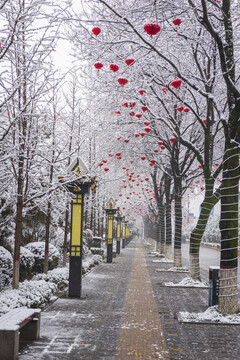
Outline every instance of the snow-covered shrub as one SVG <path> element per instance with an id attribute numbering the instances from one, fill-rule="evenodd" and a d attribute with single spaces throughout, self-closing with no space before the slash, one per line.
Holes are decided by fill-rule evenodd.
<path id="1" fill-rule="evenodd" d="M 44 263 L 45 249 L 45 243 L 43 242 L 33 242 L 28 244 L 24 247 L 26 248 L 34 254 L 34 264 L 32 269 L 33 273 L 39 273 L 43 272 Z M 50 244 L 49 245 L 49 255 L 48 253 L 49 258 L 48 260 L 49 270 L 51 270 L 57 267 L 59 262 L 60 254 L 58 250 L 54 245 Z"/>
<path id="2" fill-rule="evenodd" d="M 32 269 L 34 265 L 35 261 L 34 255 L 31 251 L 24 247 L 21 247 L 20 250 L 20 270 L 19 279 L 21 282 L 25 280 L 27 278 L 31 277 L 32 273 Z"/>
<path id="3" fill-rule="evenodd" d="M 93 233 L 91 229 L 87 229 L 83 231 L 83 244 L 87 246 L 88 248 L 89 250 L 92 245 L 93 237 Z"/>
<path id="4" fill-rule="evenodd" d="M 82 267 L 82 274 L 84 274 L 88 273 L 91 269 L 92 268 L 96 265 L 100 264 L 103 260 L 103 256 L 95 254 L 95 255 L 88 256 L 88 257 L 83 260 Z"/>
<path id="5" fill-rule="evenodd" d="M 0 290 L 5 287 L 9 285 L 11 282 L 12 275 L 13 269 L 13 259 L 11 253 L 2 246 L 0 246 Z"/>
<path id="6" fill-rule="evenodd" d="M 52 299 L 53 295 L 57 290 L 57 287 L 54 283 L 42 281 L 26 280 L 19 284 L 19 289 L 17 290 L 11 289 L 4 291 L 0 294 L 0 307 L 2 314 L 14 308 L 18 307 L 37 308 L 46 306 L 50 301 Z"/>
<path id="7" fill-rule="evenodd" d="M 94 236 L 92 242 L 92 247 L 97 248 L 101 248 L 102 239 L 103 238 Z"/>
<path id="8" fill-rule="evenodd" d="M 51 282 L 57 285 L 58 290 L 63 290 L 67 285 L 68 287 L 69 275 L 69 269 L 66 267 L 62 268 L 58 268 L 48 272 L 47 274 L 38 274 L 34 276 L 33 280 L 43 280 L 47 282 Z"/>
<path id="9" fill-rule="evenodd" d="M 95 255 L 96 254 L 102 256 L 104 255 L 104 249 L 97 247 L 91 247 L 91 253 Z"/>

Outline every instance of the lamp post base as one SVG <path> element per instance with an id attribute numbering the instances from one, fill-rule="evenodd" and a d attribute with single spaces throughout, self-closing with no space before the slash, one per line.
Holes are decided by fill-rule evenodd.
<path id="1" fill-rule="evenodd" d="M 112 244 L 107 244 L 107 263 L 112 263 Z"/>
<path id="2" fill-rule="evenodd" d="M 82 257 L 80 256 L 70 256 L 69 278 L 69 297 L 81 297 L 82 283 Z"/>
<path id="3" fill-rule="evenodd" d="M 120 240 L 116 242 L 117 246 L 116 247 L 116 253 L 119 254 L 120 254 Z"/>

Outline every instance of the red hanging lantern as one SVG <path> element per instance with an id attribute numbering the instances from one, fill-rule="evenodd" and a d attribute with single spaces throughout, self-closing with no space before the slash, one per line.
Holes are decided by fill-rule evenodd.
<path id="1" fill-rule="evenodd" d="M 157 34 L 161 29 L 161 28 L 155 21 L 151 21 L 151 22 L 145 25 L 144 24 L 144 29 L 147 33 L 147 34 L 151 36 L 151 37 Z"/>
<path id="2" fill-rule="evenodd" d="M 206 126 L 207 123 L 207 120 L 205 120 L 207 119 L 203 120 L 203 122 Z"/>
<path id="3" fill-rule="evenodd" d="M 115 114 L 121 114 L 121 112 L 119 111 L 115 111 Z"/>
<path id="4" fill-rule="evenodd" d="M 139 94 L 142 95 L 147 92 L 144 90 L 139 90 Z"/>
<path id="5" fill-rule="evenodd" d="M 160 147 L 163 151 L 165 148 L 165 146 L 161 145 Z"/>
<path id="6" fill-rule="evenodd" d="M 144 161 L 146 158 L 145 156 L 142 156 L 141 159 L 142 160 Z"/>
<path id="7" fill-rule="evenodd" d="M 120 160 L 123 158 L 120 156 L 118 156 L 117 159 Z"/>
<path id="8" fill-rule="evenodd" d="M 103 65 L 102 63 L 95 63 L 94 66 L 97 70 L 97 74 L 99 77 L 99 73 L 100 69 L 104 66 Z"/>
<path id="9" fill-rule="evenodd" d="M 184 111 L 186 113 L 187 113 L 191 110 L 189 108 L 185 108 Z"/>
<path id="10" fill-rule="evenodd" d="M 117 72 L 119 70 L 119 66 L 114 64 L 110 64 L 110 68 L 113 72 Z"/>
<path id="11" fill-rule="evenodd" d="M 159 146 L 163 145 L 163 143 L 164 142 L 160 141 L 158 143 Z"/>
<path id="12" fill-rule="evenodd" d="M 176 137 L 172 137 L 168 140 L 171 140 L 169 141 L 173 143 L 177 140 Z"/>
<path id="13" fill-rule="evenodd" d="M 123 141 L 126 143 L 129 143 L 129 139 L 127 139 Z"/>
<path id="14" fill-rule="evenodd" d="M 108 154 L 109 157 L 113 157 L 113 154 L 111 153 Z"/>
<path id="15" fill-rule="evenodd" d="M 152 129 L 149 127 L 145 127 L 145 129 L 144 129 L 146 133 L 150 133 Z"/>
<path id="16" fill-rule="evenodd" d="M 132 66 L 135 61 L 135 59 L 126 59 L 125 61 L 126 65 L 130 66 L 131 64 Z"/>
<path id="17" fill-rule="evenodd" d="M 180 25 L 182 22 L 183 21 L 179 18 L 177 18 L 173 20 L 172 23 L 176 26 L 180 26 Z"/>
<path id="18" fill-rule="evenodd" d="M 144 123 L 145 126 L 149 126 L 150 124 L 150 122 L 146 121 Z"/>
<path id="19" fill-rule="evenodd" d="M 141 137 L 144 137 L 146 135 L 144 134 L 146 133 L 142 132 L 140 133 Z"/>
<path id="20" fill-rule="evenodd" d="M 145 181 L 148 181 L 149 179 L 150 178 L 145 178 Z"/>
<path id="21" fill-rule="evenodd" d="M 178 106 L 177 109 L 180 113 L 181 112 L 184 110 L 184 107 L 182 106 Z"/>
<path id="22" fill-rule="evenodd" d="M 164 93 L 165 95 L 168 91 L 168 89 L 167 88 L 162 88 L 162 90 Z"/>
<path id="23" fill-rule="evenodd" d="M 100 163 L 99 166 L 102 167 L 103 165 L 103 163 Z"/>
<path id="24" fill-rule="evenodd" d="M 120 78 L 119 77 L 118 82 L 121 86 L 122 87 L 128 83 L 128 80 L 125 78 Z"/>
<path id="25" fill-rule="evenodd" d="M 121 136 L 118 136 L 117 138 L 118 142 L 121 138 Z"/>
<path id="26" fill-rule="evenodd" d="M 133 108 L 136 104 L 136 102 L 129 102 L 128 104 L 130 108 Z"/>
<path id="27" fill-rule="evenodd" d="M 101 33 L 101 29 L 98 27 L 94 27 L 92 30 L 93 34 L 96 36 L 97 36 Z"/>
<path id="28" fill-rule="evenodd" d="M 116 154 L 117 157 L 121 156 L 121 152 L 119 152 L 117 153 Z"/>
<path id="29" fill-rule="evenodd" d="M 154 149 L 154 153 L 158 153 L 160 151 L 158 149 Z"/>
<path id="30" fill-rule="evenodd" d="M 103 66 L 103 64 L 101 63 L 95 63 L 94 66 L 97 70 L 100 70 Z"/>
<path id="31" fill-rule="evenodd" d="M 146 107 L 141 107 L 142 111 L 145 112 L 149 109 Z"/>
<path id="32" fill-rule="evenodd" d="M 140 136 L 138 133 L 135 133 L 134 135 L 136 138 Z"/>
<path id="33" fill-rule="evenodd" d="M 171 83 L 172 86 L 176 89 L 177 89 L 181 86 L 182 80 L 175 78 L 177 79 L 174 79 Z"/>
<path id="34" fill-rule="evenodd" d="M 104 168 L 104 171 L 107 172 L 109 171 L 109 168 Z"/>
<path id="35" fill-rule="evenodd" d="M 129 113 L 130 116 L 134 116 L 135 115 L 135 111 L 134 113 L 133 111 Z"/>
<path id="36" fill-rule="evenodd" d="M 142 116 L 142 114 L 136 114 L 136 116 L 139 120 Z"/>

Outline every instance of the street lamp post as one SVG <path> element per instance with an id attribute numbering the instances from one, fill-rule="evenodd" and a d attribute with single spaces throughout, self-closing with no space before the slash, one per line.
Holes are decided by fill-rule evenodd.
<path id="1" fill-rule="evenodd" d="M 117 220 L 117 235 L 116 250 L 116 254 L 120 254 L 120 249 L 121 233 L 121 224 L 123 217 L 121 216 L 121 212 L 119 207 L 118 206 L 118 210 L 116 218 Z"/>
<path id="2" fill-rule="evenodd" d="M 107 205 L 107 207 L 103 209 L 106 211 L 108 221 L 108 225 L 107 230 L 108 228 L 107 235 L 107 263 L 112 263 L 112 256 L 113 238 L 113 223 L 114 215 L 117 211 L 118 210 L 114 208 L 115 204 L 114 200 L 111 198 L 110 198 L 106 205 Z"/>
<path id="3" fill-rule="evenodd" d="M 122 248 L 125 248 L 126 234 L 126 225 L 125 216 L 123 216 L 123 222 L 122 237 Z"/>
<path id="4" fill-rule="evenodd" d="M 88 171 L 82 160 L 78 157 L 69 167 L 68 172 L 76 174 L 76 179 L 72 181 L 65 181 L 63 177 L 59 177 L 59 180 L 66 189 L 72 194 L 71 211 L 70 257 L 69 272 L 69 297 L 81 297 L 82 281 L 82 248 L 83 226 L 84 202 L 84 194 L 88 193 L 91 185 L 95 184 L 95 179 L 91 179 L 86 175 Z"/>

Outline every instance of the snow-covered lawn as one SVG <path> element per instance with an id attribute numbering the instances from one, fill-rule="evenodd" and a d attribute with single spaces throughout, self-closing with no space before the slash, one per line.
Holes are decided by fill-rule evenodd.
<path id="1" fill-rule="evenodd" d="M 190 277 L 186 277 L 178 283 L 169 282 L 165 282 L 164 285 L 164 286 L 179 287 L 209 287 L 209 285 L 207 283 L 199 281 L 200 280 L 195 280 Z"/>
<path id="2" fill-rule="evenodd" d="M 152 260 L 153 263 L 173 263 L 173 260 L 170 260 L 166 258 L 161 258 L 163 259 Z"/>
<path id="3" fill-rule="evenodd" d="M 64 267 L 62 268 L 57 268 L 48 272 L 48 274 L 38 274 L 34 276 L 32 280 L 26 280 L 20 283 L 19 284 L 19 289 L 15 290 L 11 288 L 6 289 L 0 293 L 0 315 L 7 312 L 11 309 L 18 307 L 37 308 L 42 308 L 46 306 L 49 302 L 54 301 L 57 297 L 58 292 L 61 291 L 68 286 L 69 272 L 69 267 Z M 85 274 L 90 271 L 91 268 L 103 260 L 102 256 L 98 255 L 90 256 L 83 260 L 83 271 Z"/>
<path id="4" fill-rule="evenodd" d="M 189 269 L 186 267 L 171 267 L 173 268 L 165 269 L 156 269 L 156 272 L 189 272 Z"/>
<path id="5" fill-rule="evenodd" d="M 161 257 L 161 258 L 165 257 L 165 255 L 155 251 L 153 251 L 147 254 L 149 254 L 149 257 Z"/>
<path id="6" fill-rule="evenodd" d="M 205 323 L 209 323 L 234 324 L 239 324 L 240 326 L 240 313 L 232 315 L 226 315 L 224 316 L 220 314 L 218 310 L 218 306 L 213 306 L 208 308 L 205 312 L 201 313 L 199 313 L 179 312 L 177 315 L 178 319 L 178 321 L 183 322 Z"/>

